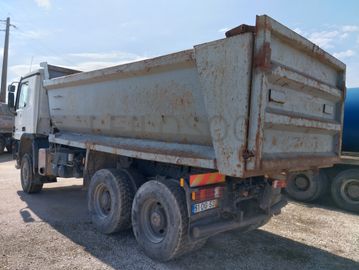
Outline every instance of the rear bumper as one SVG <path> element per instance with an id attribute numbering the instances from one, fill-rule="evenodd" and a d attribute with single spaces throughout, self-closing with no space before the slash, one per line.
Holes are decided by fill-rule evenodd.
<path id="1" fill-rule="evenodd" d="M 287 204 L 287 200 L 283 197 L 280 201 L 275 204 L 264 214 L 257 215 L 253 217 L 240 219 L 231 219 L 221 220 L 208 224 L 198 225 L 194 225 L 190 230 L 192 239 L 197 239 L 206 238 L 213 235 L 227 231 L 248 227 L 252 225 L 260 224 L 264 222 L 274 215 L 279 214 L 281 209 Z"/>

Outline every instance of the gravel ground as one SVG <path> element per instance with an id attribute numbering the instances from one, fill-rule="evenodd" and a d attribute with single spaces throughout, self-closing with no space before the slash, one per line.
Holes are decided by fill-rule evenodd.
<path id="1" fill-rule="evenodd" d="M 158 263 L 146 257 L 138 246 L 130 230 L 119 234 L 108 236 L 96 232 L 87 214 L 86 193 L 81 187 L 81 180 L 66 179 L 56 183 L 46 185 L 42 193 L 30 196 L 22 192 L 19 181 L 19 171 L 15 169 L 9 155 L 1 155 L 0 163 L 0 269 L 217 269 L 359 269 L 359 216 L 333 209 L 330 202 L 319 205 L 307 205 L 291 203 L 285 207 L 282 214 L 274 218 L 265 226 L 258 230 L 243 235 L 237 231 L 222 234 L 211 238 L 203 249 L 168 263 Z"/>

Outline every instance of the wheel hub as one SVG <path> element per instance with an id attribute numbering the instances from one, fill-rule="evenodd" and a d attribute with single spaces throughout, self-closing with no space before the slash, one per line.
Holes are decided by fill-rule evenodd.
<path id="1" fill-rule="evenodd" d="M 151 226 L 157 231 L 158 231 L 162 228 L 164 224 L 163 225 L 164 218 L 161 212 L 156 209 L 156 210 L 152 212 L 150 220 L 151 220 Z"/>
<path id="2" fill-rule="evenodd" d="M 110 207 L 111 200 L 109 192 L 107 191 L 108 192 L 103 192 L 100 199 L 101 207 L 104 209 L 109 209 Z"/>
<path id="3" fill-rule="evenodd" d="M 359 201 L 359 181 L 357 180 L 349 180 L 346 184 L 344 189 L 347 196 L 352 200 Z"/>
<path id="4" fill-rule="evenodd" d="M 295 178 L 295 184 L 297 188 L 301 190 L 305 190 L 308 189 L 309 185 L 310 184 L 308 179 L 304 176 L 299 176 Z"/>
<path id="5" fill-rule="evenodd" d="M 96 189 L 94 194 L 95 198 L 95 207 L 96 211 L 100 216 L 104 217 L 108 216 L 111 211 L 111 203 L 112 205 L 111 199 L 111 195 L 108 189 L 105 185 L 99 185 Z"/>
<path id="6" fill-rule="evenodd" d="M 144 213 L 142 222 L 145 230 L 144 231 L 147 237 L 150 241 L 154 243 L 158 243 L 162 241 L 166 235 L 167 229 L 167 218 L 166 213 L 163 207 L 160 202 L 148 201 L 145 205 L 144 209 Z"/>

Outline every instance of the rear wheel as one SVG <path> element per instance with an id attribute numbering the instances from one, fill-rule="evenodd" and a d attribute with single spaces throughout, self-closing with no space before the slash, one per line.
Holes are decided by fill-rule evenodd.
<path id="1" fill-rule="evenodd" d="M 147 255 L 155 260 L 164 261 L 170 260 L 194 249 L 198 249 L 205 244 L 205 240 L 193 242 L 189 240 L 188 231 L 189 223 L 184 190 L 180 187 L 178 183 L 173 180 L 151 180 L 142 185 L 135 195 L 132 210 L 132 222 L 134 234 L 138 243 L 144 250 Z"/>
<path id="2" fill-rule="evenodd" d="M 327 189 L 328 181 L 326 174 L 322 171 L 316 172 L 310 171 L 300 172 L 301 173 L 291 174 L 288 178 L 287 186 L 285 189 L 286 193 L 292 198 L 299 201 L 306 202 L 314 201 L 320 197 L 325 193 Z"/>
<path id="3" fill-rule="evenodd" d="M 356 212 L 359 212 L 359 170 L 355 169 L 349 169 L 351 170 L 346 170 L 340 173 L 333 179 L 331 187 L 331 193 L 334 200 L 337 205 L 343 209 Z"/>
<path id="4" fill-rule="evenodd" d="M 24 154 L 21 161 L 21 166 L 20 170 L 21 176 L 21 183 L 23 191 L 30 194 L 33 193 L 37 193 L 41 191 L 43 186 L 41 182 L 40 177 L 38 174 L 34 174 L 33 169 L 33 165 L 32 156 L 29 154 Z"/>
<path id="5" fill-rule="evenodd" d="M 92 220 L 97 229 L 103 233 L 108 234 L 114 233 L 129 228 L 131 224 L 131 210 L 134 194 L 134 190 L 133 185 L 127 174 L 120 170 L 110 169 L 101 169 L 94 174 L 91 180 L 88 191 L 88 206 L 91 217 Z"/>

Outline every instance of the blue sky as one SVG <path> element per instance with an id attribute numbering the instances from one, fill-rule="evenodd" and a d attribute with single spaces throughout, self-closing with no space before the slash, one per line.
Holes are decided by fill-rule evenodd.
<path id="1" fill-rule="evenodd" d="M 140 1 L 104 0 L 100 1 L 86 0 L 0 0 L 0 20 L 10 16 L 13 24 L 18 28 L 11 30 L 8 80 L 11 81 L 33 69 L 42 61 L 84 70 L 88 70 L 156 56 L 190 48 L 197 44 L 224 37 L 224 31 L 243 23 L 254 25 L 256 14 L 267 14 L 308 38 L 347 64 L 347 87 L 359 87 L 359 1 L 305 1 L 272 1 L 268 0 L 236 1 L 188 0 L 176 1 Z M 2 52 L 4 32 L 0 32 L 0 48 Z"/>

